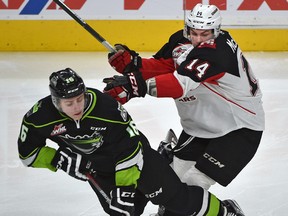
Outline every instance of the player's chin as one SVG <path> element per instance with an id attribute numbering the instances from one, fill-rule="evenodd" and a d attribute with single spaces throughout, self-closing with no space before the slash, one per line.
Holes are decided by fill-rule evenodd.
<path id="1" fill-rule="evenodd" d="M 82 118 L 83 114 L 82 112 L 78 114 L 75 114 L 72 116 L 73 120 L 80 120 Z"/>

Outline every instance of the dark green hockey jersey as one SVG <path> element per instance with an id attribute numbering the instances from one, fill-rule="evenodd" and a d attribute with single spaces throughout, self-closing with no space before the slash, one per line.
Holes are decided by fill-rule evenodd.
<path id="1" fill-rule="evenodd" d="M 53 104 L 50 96 L 45 97 L 36 103 L 25 115 L 23 119 L 18 140 L 19 157 L 25 165 L 37 168 L 47 168 L 53 171 L 57 169 L 50 164 L 55 154 L 56 150 L 47 145 L 46 141 L 48 139 L 56 143 L 61 147 L 69 147 L 75 152 L 79 153 L 87 159 L 93 162 L 93 170 L 104 175 L 115 175 L 115 181 L 117 186 L 136 185 L 142 169 L 143 165 L 142 145 L 148 145 L 148 141 L 137 129 L 130 116 L 120 103 L 109 96 L 95 89 L 88 88 L 86 95 L 87 99 L 83 116 L 80 121 L 75 121 L 56 109 Z"/>

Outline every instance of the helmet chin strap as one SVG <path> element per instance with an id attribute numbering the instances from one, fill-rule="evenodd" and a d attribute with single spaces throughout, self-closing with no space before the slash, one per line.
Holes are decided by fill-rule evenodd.
<path id="1" fill-rule="evenodd" d="M 91 96 L 86 92 L 84 94 L 84 112 L 85 110 L 88 106 L 91 100 Z"/>
<path id="2" fill-rule="evenodd" d="M 52 95 L 51 96 L 52 102 L 54 106 L 58 111 L 63 112 L 61 107 L 60 104 L 60 99 Z"/>

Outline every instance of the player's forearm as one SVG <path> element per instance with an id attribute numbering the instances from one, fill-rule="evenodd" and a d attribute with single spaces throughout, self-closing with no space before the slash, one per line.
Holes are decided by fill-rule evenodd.
<path id="1" fill-rule="evenodd" d="M 152 96 L 157 97 L 167 97 L 178 98 L 182 96 L 183 94 L 183 88 L 175 77 L 174 75 L 169 73 L 169 74 L 160 75 L 156 77 L 150 79 L 146 81 L 147 85 L 147 93 Z"/>
<path id="2" fill-rule="evenodd" d="M 39 149 L 35 149 L 32 153 L 25 157 L 20 154 L 19 155 L 20 158 L 22 162 L 25 166 L 30 166 L 36 168 L 46 168 L 52 171 L 56 171 L 56 168 L 50 164 L 56 152 L 57 151 L 53 148 L 46 146 Z"/>
<path id="3" fill-rule="evenodd" d="M 173 73 L 175 70 L 174 63 L 172 58 L 166 59 L 160 58 L 162 59 L 146 58 L 142 58 L 142 67 L 140 68 L 140 72 L 141 72 L 144 79 L 145 80 L 162 74 Z"/>

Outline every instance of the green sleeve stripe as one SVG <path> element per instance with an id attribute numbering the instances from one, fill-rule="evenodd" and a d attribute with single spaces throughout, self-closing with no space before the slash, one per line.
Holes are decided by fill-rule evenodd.
<path id="1" fill-rule="evenodd" d="M 37 168 L 47 168 L 52 171 L 56 171 L 57 170 L 53 165 L 52 167 L 51 162 L 55 155 L 56 151 L 55 149 L 47 146 L 44 147 L 43 146 L 37 156 L 36 160 L 33 162 L 32 167 Z"/>
<path id="2" fill-rule="evenodd" d="M 207 216 L 211 216 L 218 215 L 220 208 L 220 201 L 212 194 L 210 194 L 210 201 L 208 209 L 209 207 L 209 209 L 206 215 Z"/>
<path id="3" fill-rule="evenodd" d="M 139 151 L 142 146 L 142 144 L 139 140 L 138 145 L 134 152 L 126 158 L 122 159 L 124 160 L 118 161 L 116 165 L 117 165 L 124 162 L 125 161 L 126 161 L 135 156 Z"/>
<path id="4" fill-rule="evenodd" d="M 19 157 L 23 160 L 24 160 L 30 157 L 35 154 L 35 152 L 39 150 L 39 148 L 37 148 L 33 150 L 29 155 L 25 157 L 20 154 L 19 153 Z"/>
<path id="5" fill-rule="evenodd" d="M 139 179 L 143 165 L 143 155 L 141 149 L 141 142 L 139 142 L 137 147 L 135 151 L 130 155 L 126 158 L 118 162 L 117 161 L 116 168 L 115 180 L 117 186 L 128 186 L 133 185 L 137 188 L 137 180 Z"/>

